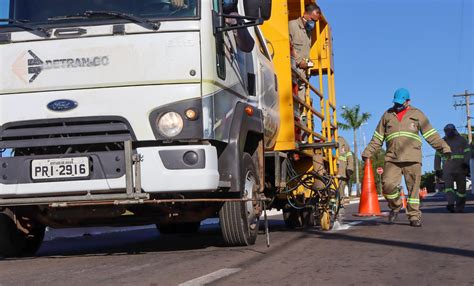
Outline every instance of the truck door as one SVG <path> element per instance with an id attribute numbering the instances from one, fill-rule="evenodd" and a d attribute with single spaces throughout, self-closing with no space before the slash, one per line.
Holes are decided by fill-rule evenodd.
<path id="1" fill-rule="evenodd" d="M 263 110 L 265 124 L 265 148 L 270 149 L 274 146 L 279 123 L 278 110 L 278 102 L 277 80 L 271 56 L 266 45 L 266 41 L 258 26 L 254 28 L 255 35 L 255 42 L 256 42 L 254 51 L 256 79 L 256 92 L 259 108 Z"/>

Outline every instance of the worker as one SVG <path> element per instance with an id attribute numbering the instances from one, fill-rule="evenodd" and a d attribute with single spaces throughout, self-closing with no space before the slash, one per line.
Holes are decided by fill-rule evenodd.
<path id="1" fill-rule="evenodd" d="M 354 171 L 354 162 L 351 150 L 349 145 L 345 139 L 341 136 L 338 137 L 339 149 L 338 165 L 337 172 L 337 176 L 339 180 L 339 186 L 338 190 L 339 194 L 339 210 L 337 219 L 341 222 L 344 218 L 345 212 L 344 208 L 345 200 L 345 196 L 344 189 L 348 186 L 349 180 Z"/>
<path id="2" fill-rule="evenodd" d="M 299 75 L 296 79 L 298 86 L 298 98 L 305 103 L 306 89 L 306 85 L 300 77 L 307 79 L 307 70 L 314 65 L 309 59 L 312 40 L 312 34 L 316 23 L 321 17 L 321 10 L 319 6 L 315 4 L 309 4 L 305 6 L 305 10 L 303 16 L 293 20 L 289 21 L 289 27 L 290 45 L 292 49 L 292 61 L 294 61 L 298 75 Z M 306 124 L 306 115 L 303 114 L 304 108 L 302 105 L 294 104 L 295 114 L 299 119 L 304 127 Z M 305 141 L 305 135 L 304 133 L 302 141 Z"/>
<path id="3" fill-rule="evenodd" d="M 435 173 L 438 180 L 441 179 L 444 181 L 444 192 L 446 193 L 447 203 L 447 210 L 452 213 L 457 212 L 463 212 L 466 199 L 466 177 L 469 172 L 470 150 L 468 141 L 462 136 L 458 132 L 453 124 L 447 124 L 444 128 L 445 135 L 444 139 L 451 149 L 452 153 L 451 160 L 445 160 L 441 154 L 437 152 L 435 156 L 434 164 L 435 166 Z M 454 188 L 454 182 L 456 182 L 456 191 Z"/>
<path id="4" fill-rule="evenodd" d="M 388 216 L 389 223 L 394 223 L 402 206 L 402 201 L 400 197 L 400 186 L 402 175 L 405 177 L 405 181 L 408 192 L 407 209 L 407 215 L 410 222 L 410 226 L 417 227 L 422 227 L 419 195 L 419 191 L 421 178 L 421 172 L 422 154 L 421 150 L 422 142 L 419 131 L 426 141 L 436 150 L 448 157 L 450 156 L 451 150 L 447 144 L 430 124 L 428 118 L 424 115 L 422 111 L 410 105 L 410 95 L 408 89 L 400 88 L 395 91 L 393 101 L 394 105 L 384 113 L 379 123 L 369 144 L 363 152 L 362 157 L 364 161 L 371 157 L 380 149 L 384 141 L 386 142 L 386 150 L 384 170 L 382 179 L 383 189 L 383 194 L 386 199 L 391 210 L 389 217 Z"/>
<path id="5" fill-rule="evenodd" d="M 341 135 L 338 138 L 339 147 L 338 168 L 337 176 L 339 179 L 339 196 L 342 202 L 345 198 L 344 190 L 348 185 L 350 178 L 354 172 L 354 159 L 348 143 Z"/>

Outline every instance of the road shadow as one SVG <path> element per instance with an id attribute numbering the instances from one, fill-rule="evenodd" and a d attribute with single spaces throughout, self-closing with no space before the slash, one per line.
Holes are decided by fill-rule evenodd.
<path id="1" fill-rule="evenodd" d="M 457 248 L 436 246 L 419 243 L 408 242 L 391 240 L 387 239 L 383 239 L 367 237 L 361 237 L 353 235 L 346 233 L 332 233 L 320 232 L 308 231 L 309 234 L 318 235 L 320 239 L 350 241 L 350 242 L 370 244 L 376 244 L 391 247 L 406 248 L 421 251 L 433 252 L 437 253 L 454 255 L 463 257 L 474 258 L 474 252 L 473 250 Z"/>
<path id="2" fill-rule="evenodd" d="M 215 251 L 221 249 L 228 251 L 242 251 L 249 248 L 243 247 L 235 247 L 229 248 L 225 243 L 221 235 L 219 224 L 203 225 L 198 233 L 192 234 L 161 235 L 156 229 L 136 229 L 134 230 L 83 236 L 70 238 L 58 238 L 48 241 L 43 242 L 42 246 L 35 257 L 0 259 L 0 261 L 23 260 L 29 260 L 43 258 L 57 259 L 77 256 L 78 257 L 119 255 L 136 255 L 152 253 L 161 253 L 183 251 Z M 284 222 L 280 219 L 268 219 L 270 232 L 276 232 L 284 228 Z M 260 226 L 259 239 L 263 239 L 264 229 L 264 222 L 260 221 Z"/>

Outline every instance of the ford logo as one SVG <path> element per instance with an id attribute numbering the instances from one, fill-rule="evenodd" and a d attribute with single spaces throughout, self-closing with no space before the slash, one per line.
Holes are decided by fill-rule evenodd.
<path id="1" fill-rule="evenodd" d="M 49 110 L 61 112 L 64 111 L 68 111 L 73 109 L 77 107 L 78 105 L 76 101 L 65 99 L 59 99 L 61 100 L 56 100 L 49 103 L 48 103 L 47 107 Z"/>

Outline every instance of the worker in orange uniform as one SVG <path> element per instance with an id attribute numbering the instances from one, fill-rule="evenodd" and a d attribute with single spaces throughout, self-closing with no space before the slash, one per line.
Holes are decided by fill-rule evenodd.
<path id="1" fill-rule="evenodd" d="M 372 139 L 362 155 L 364 161 L 372 156 L 381 148 L 384 141 L 386 142 L 386 150 L 384 170 L 382 178 L 383 190 L 383 194 L 386 199 L 391 210 L 389 217 L 389 224 L 395 221 L 402 206 L 402 201 L 400 197 L 400 186 L 402 175 L 404 176 L 408 192 L 407 209 L 408 218 L 410 222 L 410 226 L 417 227 L 422 227 L 419 194 L 421 175 L 422 151 L 421 153 L 422 140 L 419 134 L 420 132 L 426 141 L 435 149 L 449 158 L 451 153 L 451 149 L 430 124 L 428 118 L 424 115 L 422 111 L 410 105 L 410 95 L 408 90 L 401 88 L 396 90 L 393 101 L 394 105 L 384 113 L 375 131 Z"/>
<path id="2" fill-rule="evenodd" d="M 435 172 L 438 179 L 443 179 L 445 186 L 444 192 L 446 193 L 447 203 L 447 210 L 452 213 L 457 212 L 463 212 L 466 200 L 466 176 L 469 172 L 470 149 L 468 141 L 462 136 L 458 132 L 453 124 L 448 124 L 444 127 L 445 137 L 443 138 L 450 147 L 452 152 L 451 160 L 445 160 L 441 154 L 437 152 L 434 160 L 435 168 Z M 454 182 L 456 182 L 456 191 L 454 188 Z"/>

